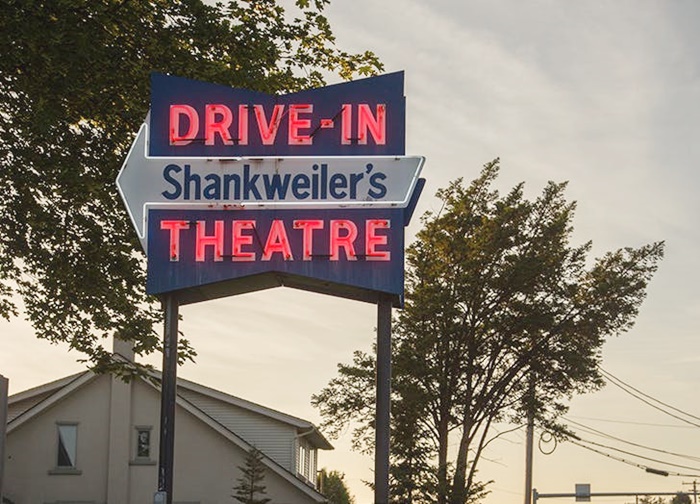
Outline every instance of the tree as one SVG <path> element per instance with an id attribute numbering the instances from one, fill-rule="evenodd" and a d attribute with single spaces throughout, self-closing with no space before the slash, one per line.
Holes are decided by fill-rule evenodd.
<path id="1" fill-rule="evenodd" d="M 209 5 L 200 0 L 64 0 L 5 0 L 0 7 L 0 129 L 0 316 L 9 320 L 23 309 L 40 339 L 68 343 L 99 370 L 120 370 L 100 344 L 103 338 L 113 336 L 135 343 L 136 353 L 147 354 L 159 348 L 159 329 L 153 330 L 162 317 L 156 298 L 145 295 L 145 260 L 115 187 L 115 179 L 133 138 L 148 110 L 149 72 L 155 71 L 271 93 L 290 92 L 324 84 L 324 75 L 339 74 L 343 79 L 374 73 L 382 68 L 373 53 L 349 54 L 335 47 L 333 34 L 323 11 L 329 0 L 299 0 L 288 12 L 274 0 L 243 0 Z M 182 358 L 192 357 L 194 351 L 183 338 L 180 349 Z"/>
<path id="2" fill-rule="evenodd" d="M 264 484 L 265 468 L 263 461 L 263 454 L 256 447 L 252 447 L 249 451 L 246 458 L 245 466 L 238 466 L 238 469 L 242 472 L 242 476 L 238 480 L 238 484 L 233 489 L 235 493 L 232 497 L 236 500 L 245 504 L 265 504 L 272 499 L 263 496 L 266 494 L 266 488 Z"/>
<path id="3" fill-rule="evenodd" d="M 693 502 L 692 501 L 690 497 L 687 493 L 682 492 L 678 492 L 671 500 L 671 504 L 690 504 Z"/>
<path id="4" fill-rule="evenodd" d="M 631 328 L 648 284 L 663 254 L 663 243 L 620 249 L 589 262 L 590 242 L 577 246 L 570 245 L 575 205 L 564 198 L 565 183 L 549 183 L 534 202 L 524 198 L 522 182 L 502 197 L 493 187 L 499 171 L 499 161 L 486 164 L 480 176 L 466 187 L 460 178 L 437 194 L 444 206 L 438 214 L 426 213 L 416 240 L 407 250 L 406 303 L 394 323 L 392 414 L 392 490 L 395 502 L 462 504 L 480 499 L 488 484 L 477 480 L 477 466 L 490 442 L 506 431 L 494 432 L 493 425 L 504 421 L 517 426 L 531 407 L 540 423 L 553 430 L 569 396 L 602 386 L 602 380 L 597 367 L 605 339 Z M 370 451 L 373 437 L 375 355 L 357 351 L 351 364 L 338 366 L 338 376 L 311 400 L 322 414 L 327 431 L 336 436 L 352 422 L 354 447 Z"/>
<path id="5" fill-rule="evenodd" d="M 328 500 L 328 504 L 354 504 L 355 500 L 351 495 L 344 480 L 344 474 L 334 470 L 329 472 L 324 468 L 322 468 L 318 476 L 318 486 L 321 492 Z"/>
<path id="6" fill-rule="evenodd" d="M 666 504 L 666 501 L 661 497 L 644 496 L 639 499 L 639 503 L 642 504 Z"/>

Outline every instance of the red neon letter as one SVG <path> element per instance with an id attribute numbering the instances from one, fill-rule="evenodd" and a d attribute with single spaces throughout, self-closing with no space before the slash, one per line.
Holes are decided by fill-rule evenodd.
<path id="1" fill-rule="evenodd" d="M 160 230 L 170 230 L 170 246 L 169 244 L 170 258 L 170 262 L 178 262 L 180 253 L 180 230 L 185 229 L 189 229 L 189 222 L 178 220 L 173 221 L 165 220 L 160 222 Z"/>
<path id="2" fill-rule="evenodd" d="M 391 261 L 391 252 L 383 250 L 376 250 L 377 245 L 388 245 L 388 235 L 377 235 L 376 233 L 377 229 L 386 229 L 390 228 L 390 220 L 386 219 L 372 219 L 366 221 L 365 246 L 366 261 Z"/>
<path id="3" fill-rule="evenodd" d="M 350 145 L 352 142 L 352 104 L 345 104 L 342 106 L 341 125 L 341 145 Z"/>
<path id="4" fill-rule="evenodd" d="M 294 220 L 293 225 L 294 229 L 302 229 L 303 261 L 309 261 L 312 259 L 313 249 L 313 231 L 319 229 L 323 229 L 325 223 L 321 220 Z"/>
<path id="5" fill-rule="evenodd" d="M 195 258 L 197 262 L 203 262 L 205 259 L 205 250 L 207 246 L 212 246 L 214 249 L 214 261 L 223 261 L 224 227 L 224 222 L 221 220 L 217 220 L 213 223 L 215 224 L 214 235 L 206 235 L 206 221 L 197 221 L 196 236 L 196 249 Z"/>
<path id="6" fill-rule="evenodd" d="M 330 225 L 330 261 L 338 261 L 340 248 L 344 249 L 347 260 L 352 261 L 357 260 L 356 254 L 353 243 L 357 236 L 358 231 L 354 221 L 344 220 L 331 220 Z M 347 235 L 340 236 L 340 229 L 347 231 Z"/>
<path id="7" fill-rule="evenodd" d="M 290 244 L 286 232 L 283 221 L 275 219 L 272 223 L 264 249 L 261 260 L 265 261 L 269 261 L 273 253 L 280 253 L 285 260 L 293 260 L 293 257 Z"/>
<path id="8" fill-rule="evenodd" d="M 205 107 L 205 145 L 215 145 L 215 134 L 218 133 L 225 145 L 232 145 L 233 143 L 230 131 L 229 129 L 233 120 L 233 115 L 229 107 L 221 104 L 207 104 Z M 217 121 L 217 116 L 221 116 L 221 121 Z"/>
<path id="9" fill-rule="evenodd" d="M 199 129 L 199 118 L 195 109 L 191 106 L 183 104 L 175 104 L 170 106 L 169 126 L 170 136 L 170 145 L 188 145 L 196 136 Z M 189 127 L 187 131 L 184 135 L 180 135 L 180 120 L 182 115 L 187 116 L 189 123 Z"/>
<path id="10" fill-rule="evenodd" d="M 358 143 L 364 145 L 368 143 L 368 129 L 371 134 L 376 145 L 384 145 L 386 142 L 386 104 L 378 104 L 376 110 L 376 116 L 373 116 L 368 104 L 359 104 L 358 113 Z"/>
<path id="11" fill-rule="evenodd" d="M 238 112 L 238 136 L 237 140 L 238 145 L 248 145 L 248 106 L 244 104 L 245 105 L 239 105 Z"/>
<path id="12" fill-rule="evenodd" d="M 269 124 L 265 116 L 263 105 L 254 105 L 255 114 L 261 138 L 264 145 L 272 145 L 274 143 L 281 119 L 284 106 L 280 104 L 274 106 L 272 116 L 269 122 Z"/>
<path id="13" fill-rule="evenodd" d="M 256 221 L 252 220 L 240 220 L 238 221 L 233 221 L 232 252 L 232 260 L 238 262 L 246 262 L 255 261 L 256 255 L 254 251 L 242 251 L 242 245 L 252 245 L 253 241 L 253 235 L 242 235 L 242 229 L 255 229 Z"/>
<path id="14" fill-rule="evenodd" d="M 311 127 L 311 119 L 299 119 L 299 113 L 313 113 L 313 105 L 309 104 L 292 104 L 289 108 L 288 137 L 288 145 L 311 145 L 313 140 L 311 136 L 307 135 L 302 135 L 299 133 L 299 129 L 303 128 L 307 129 Z"/>

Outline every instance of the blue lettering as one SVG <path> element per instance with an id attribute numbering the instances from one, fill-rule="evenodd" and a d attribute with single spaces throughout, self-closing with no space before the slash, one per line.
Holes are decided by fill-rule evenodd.
<path id="1" fill-rule="evenodd" d="M 303 174 L 298 174 L 293 178 L 292 183 L 292 192 L 294 196 L 298 199 L 306 199 L 309 195 L 310 180 L 308 176 Z M 306 191 L 302 190 L 306 189 Z"/>
<path id="2" fill-rule="evenodd" d="M 237 200 L 241 200 L 241 182 L 239 174 L 224 174 L 224 186 L 223 190 L 224 196 L 222 197 L 226 200 L 232 199 L 231 196 L 231 184 L 233 184 L 233 199 Z"/>
<path id="3" fill-rule="evenodd" d="M 203 191 L 204 198 L 210 200 L 219 200 L 221 196 L 221 180 L 219 176 L 215 174 L 210 174 L 205 176 L 205 180 L 209 182 Z"/>
<path id="4" fill-rule="evenodd" d="M 173 192 L 164 191 L 161 193 L 166 199 L 173 200 L 179 198 L 182 192 L 182 188 L 178 180 L 172 177 L 171 173 L 179 173 L 182 169 L 178 165 L 174 164 L 169 164 L 164 168 L 163 173 L 163 177 L 165 181 L 173 186 Z"/>
<path id="5" fill-rule="evenodd" d="M 250 174 L 250 167 L 248 164 L 244 164 L 244 175 L 243 186 L 244 200 L 250 200 L 249 196 L 251 192 L 255 195 L 255 199 L 259 200 L 262 199 L 259 191 L 256 185 L 259 178 L 259 174 L 254 175 L 251 179 Z"/>
<path id="6" fill-rule="evenodd" d="M 184 200 L 190 200 L 190 186 L 194 183 L 194 199 L 197 200 L 201 199 L 201 177 L 197 174 L 190 174 L 191 167 L 189 164 L 185 164 L 184 173 Z"/>
<path id="7" fill-rule="evenodd" d="M 364 175 L 365 174 L 361 173 L 357 174 L 350 174 L 350 198 L 354 200 L 357 196 L 357 184 L 363 179 Z"/>
<path id="8" fill-rule="evenodd" d="M 331 196 L 336 199 L 341 199 L 347 197 L 347 192 L 340 189 L 346 189 L 348 184 L 347 178 L 342 174 L 337 173 L 331 176 L 329 184 L 329 191 Z"/>
<path id="9" fill-rule="evenodd" d="M 322 162 L 321 167 L 321 193 L 320 198 L 323 200 L 327 199 L 327 191 L 328 169 L 328 165 Z"/>
<path id="10" fill-rule="evenodd" d="M 319 197 L 319 177 L 317 173 L 313 173 L 311 177 L 312 183 L 312 199 L 317 200 Z M 320 167 L 316 164 L 312 165 L 312 170 L 316 171 Z"/>
<path id="11" fill-rule="evenodd" d="M 382 198 L 386 196 L 387 190 L 386 186 L 378 180 L 385 180 L 387 176 L 383 173 L 379 172 L 372 175 L 369 180 L 370 184 L 373 189 L 368 190 L 368 195 L 373 198 L 378 199 Z"/>
<path id="12" fill-rule="evenodd" d="M 280 200 L 285 200 L 291 176 L 290 174 L 285 174 L 283 179 L 279 174 L 274 174 L 270 177 L 264 174 L 263 178 L 267 200 L 274 200 L 276 197 Z"/>

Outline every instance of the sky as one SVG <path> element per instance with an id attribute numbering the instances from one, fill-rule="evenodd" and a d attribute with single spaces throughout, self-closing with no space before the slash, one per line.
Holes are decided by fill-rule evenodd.
<path id="1" fill-rule="evenodd" d="M 661 1 L 639 0 L 598 1 L 510 0 L 489 1 L 337 0 L 326 11 L 340 48 L 350 51 L 374 50 L 389 72 L 405 70 L 407 109 L 407 154 L 426 156 L 423 175 L 428 181 L 415 217 L 439 205 L 434 192 L 456 178 L 475 179 L 484 163 L 500 156 L 502 169 L 497 185 L 503 192 L 524 180 L 528 197 L 536 197 L 548 181 L 568 181 L 567 198 L 577 201 L 574 243 L 593 240 L 593 254 L 665 239 L 667 250 L 632 331 L 609 340 L 603 348 L 603 369 L 646 394 L 700 417 L 697 390 L 700 379 L 700 304 L 698 264 L 700 199 L 695 196 L 700 186 L 700 31 L 700 4 L 694 0 Z M 182 307 L 182 329 L 200 354 L 196 364 L 187 364 L 178 371 L 180 376 L 318 423 L 320 418 L 308 399 L 335 376 L 337 363 L 350 361 L 354 350 L 369 350 L 375 336 L 376 306 L 281 288 Z M 581 436 L 687 469 L 600 448 L 616 457 L 691 476 L 661 477 L 566 442 L 554 447 L 544 441 L 535 445 L 534 486 L 540 493 L 573 492 L 575 483 L 589 483 L 593 492 L 671 492 L 690 488 L 683 484 L 700 478 L 700 462 L 613 442 L 591 433 Z M 573 398 L 567 418 L 603 433 L 668 452 L 692 455 L 700 449 L 700 431 L 644 404 L 611 384 L 601 391 Z M 80 355 L 35 339 L 30 326 L 22 320 L 0 323 L 0 373 L 9 378 L 11 394 L 82 369 Z M 492 444 L 478 472 L 483 480 L 493 480 L 486 504 L 522 502 L 524 483 L 524 430 L 518 430 Z M 373 459 L 350 452 L 349 434 L 333 442 L 337 449 L 320 455 L 320 465 L 343 471 L 358 504 L 372 503 L 372 494 L 361 482 L 372 479 Z M 634 502 L 634 496 L 595 500 L 614 503 Z M 408 237 L 418 229 L 419 219 L 414 217 Z M 543 499 L 539 502 L 565 502 L 558 499 Z"/>

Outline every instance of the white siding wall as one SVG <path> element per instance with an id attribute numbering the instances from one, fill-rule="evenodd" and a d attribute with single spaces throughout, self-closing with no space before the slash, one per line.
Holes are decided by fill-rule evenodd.
<path id="1" fill-rule="evenodd" d="M 295 441 L 296 431 L 294 427 L 270 418 L 201 394 L 187 390 L 179 389 L 177 393 L 186 399 L 250 444 L 255 446 L 276 462 L 292 473 L 296 473 Z"/>
<path id="2" fill-rule="evenodd" d="M 93 380 L 59 402 L 9 433 L 7 437 L 5 475 L 3 491 L 5 496 L 17 503 L 41 504 L 45 502 L 62 501 L 66 502 L 85 501 L 106 502 L 110 382 L 109 377 L 103 376 Z M 77 423 L 77 450 L 76 467 L 80 473 L 55 473 L 57 459 L 57 422 Z"/>

